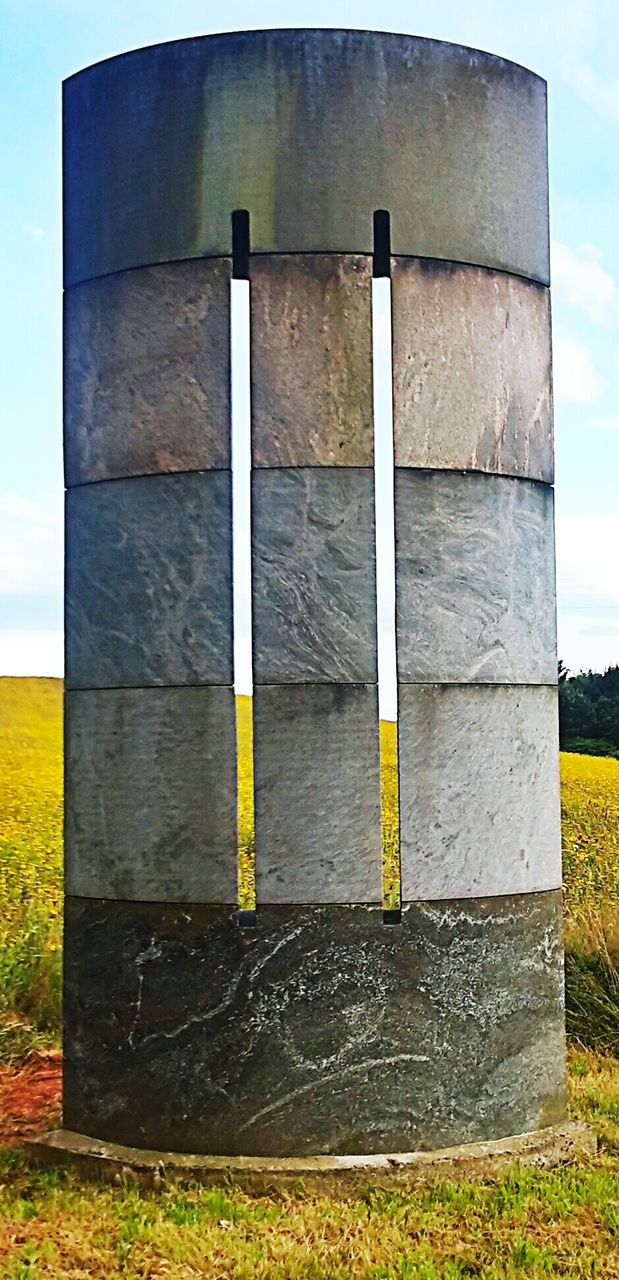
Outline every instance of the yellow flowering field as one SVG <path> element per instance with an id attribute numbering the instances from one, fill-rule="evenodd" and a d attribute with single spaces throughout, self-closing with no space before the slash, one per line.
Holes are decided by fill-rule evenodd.
<path id="1" fill-rule="evenodd" d="M 619 912 L 619 761 L 615 759 L 563 753 L 561 759 L 562 831 L 567 911 L 577 915 L 580 908 L 590 907 L 594 903 L 610 912 Z"/>
<path id="2" fill-rule="evenodd" d="M 62 798 L 62 684 L 56 680 L 3 678 L 0 687 L 0 1057 L 22 1052 L 26 1045 L 57 1035 L 60 1001 Z M 619 760 L 562 754 L 561 761 L 567 940 L 574 953 L 595 953 L 596 965 L 602 956 L 605 983 L 616 981 L 615 957 L 619 944 Z M 254 905 L 253 785 L 251 739 L 251 698 L 238 698 L 239 759 L 240 903 L 246 908 Z M 397 905 L 398 842 L 397 821 L 397 744 L 395 724 L 381 723 L 384 902 L 389 908 Z M 584 1010 L 577 1027 L 589 1016 L 594 998 L 588 986 L 580 998 Z M 606 1022 L 616 1017 L 616 1005 L 605 1011 Z"/>

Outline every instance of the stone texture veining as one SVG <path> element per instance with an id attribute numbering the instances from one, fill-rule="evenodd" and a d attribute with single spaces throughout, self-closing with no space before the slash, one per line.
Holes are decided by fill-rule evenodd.
<path id="1" fill-rule="evenodd" d="M 231 481 L 230 472 L 208 472 L 112 481 L 75 488 L 67 494 L 66 637 L 66 687 L 84 688 L 162 685 L 232 684 L 232 582 Z"/>
<path id="2" fill-rule="evenodd" d="M 398 675 L 402 682 L 474 682 L 556 684 L 557 674 L 553 492 L 548 486 L 512 478 L 395 468 L 396 605 Z"/>
<path id="3" fill-rule="evenodd" d="M 257 256 L 251 262 L 252 448 L 254 466 L 373 466 L 371 258 L 340 255 L 299 255 Z"/>
<path id="4" fill-rule="evenodd" d="M 378 712 L 377 687 L 350 685 L 256 686 L 254 693 L 255 800 L 256 808 L 256 891 L 258 903 L 313 903 L 382 902 Z"/>
<path id="5" fill-rule="evenodd" d="M 66 482 L 68 486 L 123 476 L 230 467 L 230 261 L 204 260 L 150 267 L 95 280 L 65 291 L 65 364 L 64 409 Z"/>
<path id="6" fill-rule="evenodd" d="M 559 887 L 561 883 L 561 849 L 558 750 L 557 693 L 551 688 L 429 685 L 401 685 L 399 689 L 399 734 L 401 870 L 403 898 L 472 898 L 509 893 L 530 893 Z"/>
<path id="7" fill-rule="evenodd" d="M 554 469 L 551 385 L 550 294 L 544 286 L 500 272 L 453 263 L 394 258 L 392 272 L 394 450 L 396 466 L 463 469 L 515 475 L 552 482 Z"/>
<path id="8" fill-rule="evenodd" d="M 230 687 L 113 689 L 68 692 L 65 701 L 65 766 L 67 771 L 65 837 L 65 885 L 69 895 L 146 901 L 237 903 L 236 761 L 234 692 Z"/>
<path id="9" fill-rule="evenodd" d="M 405 905 L 400 926 L 384 927 L 380 908 L 346 907 L 262 908 L 255 929 L 240 929 L 223 908 L 67 900 L 66 937 L 64 1125 L 68 1129 L 140 1147 L 232 1155 L 292 1155 L 421 1150 L 531 1131 L 565 1118 L 561 896 L 559 892 L 510 898 Z"/>
<path id="10" fill-rule="evenodd" d="M 377 678 L 374 498 L 374 481 L 372 469 L 334 468 L 259 470 L 252 475 L 252 525 L 254 681 L 266 684 L 294 682 L 374 682 Z"/>

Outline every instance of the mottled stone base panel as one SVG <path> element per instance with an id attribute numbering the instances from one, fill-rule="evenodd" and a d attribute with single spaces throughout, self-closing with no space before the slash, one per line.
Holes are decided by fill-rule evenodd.
<path id="1" fill-rule="evenodd" d="M 405 905 L 399 926 L 384 926 L 380 909 L 358 907 L 264 908 L 258 912 L 256 929 L 242 929 L 224 908 L 68 900 L 66 909 L 64 1127 L 103 1141 L 196 1154 L 297 1156 L 425 1150 L 530 1132 L 565 1119 L 561 894 L 557 893 L 508 898 Z"/>
<path id="2" fill-rule="evenodd" d="M 372 468 L 318 467 L 254 470 L 252 477 L 252 569 L 254 681 L 259 684 L 322 682 L 376 682 L 377 676 L 376 595 L 374 477 Z"/>
<path id="3" fill-rule="evenodd" d="M 64 397 L 65 466 L 66 486 L 130 475 L 230 467 L 230 260 L 175 263 L 136 270 L 90 281 L 64 293 Z"/>
<path id="4" fill-rule="evenodd" d="M 480 685 L 399 685 L 399 738 L 401 869 L 403 899 L 471 898 L 554 889 L 561 885 L 561 852 L 557 692 L 554 688 Z"/>
<path id="5" fill-rule="evenodd" d="M 382 889 L 378 691 L 376 685 L 255 685 L 254 690 L 254 762 L 256 825 L 256 890 L 258 903 L 290 904 L 368 902 L 380 905 Z"/>
<path id="6" fill-rule="evenodd" d="M 362 256 L 298 254 L 253 257 L 251 263 L 252 456 L 254 466 L 373 466 L 372 332 L 372 258 Z"/>
<path id="7" fill-rule="evenodd" d="M 358 1195 L 378 1187 L 388 1190 L 450 1179 L 494 1179 L 516 1166 L 547 1170 L 597 1153 L 596 1133 L 583 1122 L 569 1120 L 534 1132 L 504 1139 L 455 1146 L 427 1152 L 387 1153 L 378 1155 L 282 1157 L 221 1157 L 148 1150 L 99 1142 L 87 1136 L 65 1130 L 51 1131 L 24 1143 L 27 1153 L 44 1167 L 66 1166 L 86 1179 L 95 1179 L 159 1189 L 172 1177 L 175 1184 L 198 1182 L 202 1185 L 217 1185 L 229 1179 L 252 1195 L 263 1195 L 289 1188 L 294 1191 L 302 1180 L 304 1191 L 315 1190 L 317 1194 Z"/>
<path id="8" fill-rule="evenodd" d="M 556 684 L 557 675 L 553 492 L 550 486 L 507 477 L 396 467 L 395 475 L 396 619 L 399 680 L 531 684 Z"/>
<path id="9" fill-rule="evenodd" d="M 119 480 L 78 487 L 68 492 L 66 511 L 66 688 L 141 687 L 155 685 L 231 684 L 233 680 L 231 471 L 207 471 Z"/>
<path id="10" fill-rule="evenodd" d="M 67 692 L 65 701 L 65 886 L 70 895 L 170 902 L 200 902 L 236 904 L 238 897 L 237 853 L 235 701 L 232 687 L 202 687 L 190 688 L 111 689 Z"/>
<path id="11" fill-rule="evenodd" d="M 546 287 L 506 273 L 441 261 L 394 258 L 392 271 L 394 419 L 394 450 L 396 466 L 447 468 L 493 472 L 553 482 L 553 435 L 551 389 L 550 294 Z"/>

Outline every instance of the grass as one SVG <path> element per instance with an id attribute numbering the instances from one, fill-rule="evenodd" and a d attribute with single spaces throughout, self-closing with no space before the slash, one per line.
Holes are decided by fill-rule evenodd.
<path id="1" fill-rule="evenodd" d="M 517 1171 L 493 1183 L 446 1183 L 414 1193 L 367 1193 L 345 1201 L 306 1194 L 301 1184 L 294 1195 L 249 1197 L 232 1185 L 211 1189 L 167 1187 L 157 1193 L 122 1187 L 81 1187 L 71 1174 L 33 1170 L 17 1148 L 0 1150 L 0 1279 L 5 1280 L 156 1278 L 170 1280 L 233 1277 L 243 1280 L 449 1280 L 469 1276 L 495 1280 L 557 1276 L 619 1278 L 619 1097 L 618 1044 L 617 923 L 619 916 L 619 765 L 618 761 L 571 755 L 562 757 L 562 782 L 569 1026 L 580 1042 L 569 1052 L 571 1110 L 596 1127 L 602 1147 L 597 1158 L 551 1172 Z M 57 1041 L 60 1015 L 61 805 L 61 686 L 53 680 L 0 680 L 0 807 L 4 815 L 0 840 L 0 1061 L 18 1061 L 35 1046 Z M 239 700 L 241 876 L 241 904 L 253 902 L 251 715 L 250 699 Z M 397 765 L 395 727 L 381 725 L 385 903 L 393 904 L 397 883 L 397 832 L 394 824 Z"/>
<path id="2" fill-rule="evenodd" d="M 619 1278 L 619 1078 L 615 1063 L 583 1050 L 571 1054 L 572 1109 L 597 1126 L 606 1147 L 595 1159 L 552 1171 L 516 1170 L 493 1183 L 447 1182 L 415 1191 L 386 1193 L 369 1188 L 349 1200 L 304 1193 L 301 1183 L 293 1194 L 250 1196 L 231 1184 L 212 1189 L 167 1185 L 155 1192 L 129 1187 L 81 1187 L 73 1175 L 59 1171 L 34 1171 L 16 1149 L 0 1152 L 0 1274 L 4 1280 L 57 1280 L 61 1277 L 102 1279 L 164 1277 L 168 1280 L 233 1277 L 239 1280 L 444 1280 L 475 1276 L 483 1280 L 539 1280 L 547 1276 Z"/>

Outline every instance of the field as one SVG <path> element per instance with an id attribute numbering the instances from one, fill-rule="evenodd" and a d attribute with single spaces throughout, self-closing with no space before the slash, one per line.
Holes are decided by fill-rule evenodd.
<path id="1" fill-rule="evenodd" d="M 0 1148 L 0 1277 L 4 1280 L 68 1277 L 234 1277 L 282 1280 L 359 1277 L 375 1280 L 431 1280 L 474 1275 L 493 1280 L 554 1275 L 619 1277 L 619 989 L 619 761 L 566 754 L 561 760 L 567 957 L 567 990 L 572 1110 L 595 1125 L 602 1142 L 598 1158 L 550 1174 L 519 1172 L 492 1184 L 446 1184 L 415 1194 L 368 1194 L 343 1202 L 302 1193 L 251 1199 L 232 1186 L 213 1191 L 169 1188 L 157 1194 L 126 1188 L 82 1190 L 69 1175 L 33 1171 L 17 1147 Z M 61 687 L 58 681 L 3 679 L 0 686 L 0 1061 L 5 1070 L 58 1043 L 60 1022 L 61 872 L 62 822 Z M 250 703 L 240 700 L 241 905 L 252 905 Z M 393 820 L 396 747 L 393 726 L 382 725 L 385 905 L 393 904 L 397 843 Z"/>

